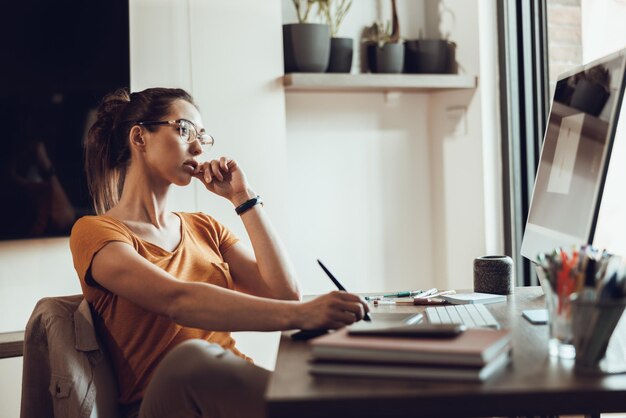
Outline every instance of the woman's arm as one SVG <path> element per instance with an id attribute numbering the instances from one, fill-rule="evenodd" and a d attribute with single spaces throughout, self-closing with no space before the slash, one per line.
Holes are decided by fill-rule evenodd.
<path id="1" fill-rule="evenodd" d="M 274 230 L 267 215 L 262 206 L 257 205 L 240 216 L 251 240 L 254 252 L 250 251 L 248 247 L 242 243 L 238 243 L 229 248 L 223 255 L 225 261 L 229 264 L 234 283 L 237 290 L 254 295 L 271 298 L 289 300 L 300 300 L 300 293 L 293 269 L 287 255 L 285 248 Z"/>
<path id="2" fill-rule="evenodd" d="M 261 205 L 257 205 L 240 215 L 252 243 L 254 254 L 250 253 L 243 244 L 236 244 L 223 254 L 225 261 L 229 264 L 235 285 L 238 290 L 254 295 L 278 299 L 291 300 L 300 300 L 300 293 L 293 268 L 289 260 L 286 250 Z M 209 190 L 230 200 L 236 207 L 257 195 L 249 188 L 245 175 L 234 160 L 222 157 L 203 165 L 202 172 L 197 176 Z"/>
<path id="3" fill-rule="evenodd" d="M 180 325 L 218 331 L 268 331 L 292 329 L 339 328 L 361 319 L 368 308 L 358 296 L 343 292 L 333 292 L 305 303 L 262 298 L 241 293 L 209 284 L 196 282 L 181 282 L 163 270 L 144 259 L 129 244 L 118 242 L 111 242 L 101 249 L 93 258 L 90 271 L 94 280 L 110 291 L 152 312 L 169 317 Z"/>

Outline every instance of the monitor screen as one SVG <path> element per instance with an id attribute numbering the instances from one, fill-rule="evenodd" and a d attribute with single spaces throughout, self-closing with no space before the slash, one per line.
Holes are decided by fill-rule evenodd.
<path id="1" fill-rule="evenodd" d="M 616 127 L 624 89 L 624 67 L 625 55 L 622 51 L 561 76 L 557 83 L 549 117 L 536 177 L 532 199 L 522 245 L 522 255 L 534 261 L 538 253 L 550 251 L 559 246 L 565 247 L 591 243 L 594 234 Z"/>
<path id="2" fill-rule="evenodd" d="M 65 0 L 59 3 L 45 0 L 22 0 L 11 4 L 10 9 L 0 17 L 0 31 L 4 39 L 0 83 L 0 119 L 3 131 L 3 148 L 0 154 L 0 188 L 3 198 L 0 207 L 0 240 L 47 237 L 68 235 L 75 220 L 80 216 L 93 213 L 83 167 L 83 145 L 87 131 L 93 121 L 94 113 L 100 99 L 111 90 L 130 85 L 128 0 L 99 1 Z"/>

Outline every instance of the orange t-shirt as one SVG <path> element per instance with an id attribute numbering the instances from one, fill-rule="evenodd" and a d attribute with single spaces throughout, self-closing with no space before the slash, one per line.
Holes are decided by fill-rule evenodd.
<path id="1" fill-rule="evenodd" d="M 90 268 L 94 255 L 107 244 L 116 241 L 128 243 L 136 250 L 138 254 L 182 281 L 204 282 L 230 289 L 234 288 L 228 265 L 223 260 L 222 254 L 239 240 L 228 229 L 209 216 L 201 213 L 177 213 L 181 220 L 181 241 L 176 249 L 170 252 L 140 238 L 120 221 L 108 216 L 86 216 L 76 222 L 71 233 L 70 244 L 74 265 L 79 277 L 84 297 L 92 306 L 97 333 L 107 348 L 115 370 L 119 389 L 119 402 L 125 405 L 141 399 L 159 361 L 174 347 L 187 339 L 200 338 L 219 345 L 250 361 L 247 357 L 235 349 L 235 342 L 228 332 L 217 332 L 181 326 L 166 317 L 150 312 L 102 287 L 91 278 Z"/>

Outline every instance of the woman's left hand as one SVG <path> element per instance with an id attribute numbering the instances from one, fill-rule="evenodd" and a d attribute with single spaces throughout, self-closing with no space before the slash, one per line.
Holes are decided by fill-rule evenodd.
<path id="1" fill-rule="evenodd" d="M 205 186 L 210 191 L 231 201 L 239 196 L 246 195 L 249 190 L 249 186 L 245 174 L 235 161 L 226 157 L 221 157 L 220 159 L 202 163 L 198 167 L 194 176 L 200 180 Z"/>

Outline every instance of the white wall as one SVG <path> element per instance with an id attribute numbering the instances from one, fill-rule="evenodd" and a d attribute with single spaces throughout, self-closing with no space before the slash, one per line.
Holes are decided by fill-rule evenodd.
<path id="1" fill-rule="evenodd" d="M 428 22 L 434 22 L 437 26 L 427 25 L 427 33 L 431 36 L 438 34 L 449 34 L 449 39 L 457 43 L 457 59 L 460 71 L 478 76 L 479 88 L 473 91 L 444 92 L 431 95 L 429 106 L 429 141 L 431 145 L 431 174 L 433 226 L 433 245 L 435 249 L 433 262 L 437 285 L 441 288 L 472 288 L 472 259 L 487 254 L 501 254 L 503 250 L 502 223 L 501 167 L 497 105 L 497 60 L 496 49 L 497 39 L 495 5 L 494 1 L 484 0 L 473 2 L 458 0 L 446 0 L 438 3 L 427 3 L 430 16 L 439 12 L 441 19 L 430 18 Z M 465 116 L 457 117 L 457 112 L 465 112 Z"/>
<path id="2" fill-rule="evenodd" d="M 287 120 L 289 167 L 289 212 L 291 252 L 306 293 L 318 293 L 332 290 L 333 286 L 317 265 L 316 258 L 322 259 L 348 289 L 359 292 L 428 287 L 433 285 L 431 233 L 429 141 L 427 129 L 427 96 L 414 94 L 403 94 L 386 101 L 383 93 L 288 93 L 287 98 Z"/>
<path id="3" fill-rule="evenodd" d="M 22 360 L 21 357 L 0 360 L 0 418 L 15 418 L 19 417 L 21 397 Z"/>
<path id="4" fill-rule="evenodd" d="M 624 20 L 626 16 L 626 2 L 619 0 L 605 0 L 601 1 L 593 0 L 581 0 L 581 18 L 583 63 L 589 62 L 615 51 L 626 47 L 626 25 L 624 25 Z"/>

